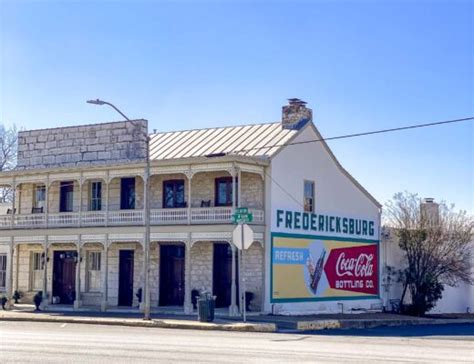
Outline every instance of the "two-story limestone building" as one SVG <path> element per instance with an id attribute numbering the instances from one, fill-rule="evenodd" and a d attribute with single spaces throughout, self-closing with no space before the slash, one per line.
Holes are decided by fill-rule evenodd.
<path id="1" fill-rule="evenodd" d="M 149 200 L 151 231 L 150 258 L 150 292 L 152 309 L 172 306 L 191 314 L 193 290 L 208 290 L 217 296 L 216 305 L 237 313 L 241 280 L 245 280 L 246 291 L 254 294 L 250 306 L 253 311 L 282 313 L 334 312 L 342 309 L 375 307 L 379 302 L 379 244 L 380 204 L 342 168 L 312 122 L 312 111 L 299 99 L 292 99 L 284 108 L 281 122 L 150 134 L 150 176 L 145 171 L 147 120 L 140 120 L 19 132 L 18 163 L 16 170 L 0 174 L 0 185 L 12 187 L 15 194 L 11 206 L 0 218 L 0 288 L 9 298 L 16 289 L 24 294 L 23 302 L 29 302 L 37 291 L 48 292 L 44 306 L 70 305 L 76 309 L 90 307 L 104 310 L 118 306 L 137 307 L 144 288 L 145 199 Z M 245 271 L 239 271 L 236 249 L 232 242 L 232 214 L 237 207 L 247 207 L 252 215 L 253 242 L 243 255 Z M 145 178 L 149 178 L 150 192 L 147 197 L 145 189 Z"/>

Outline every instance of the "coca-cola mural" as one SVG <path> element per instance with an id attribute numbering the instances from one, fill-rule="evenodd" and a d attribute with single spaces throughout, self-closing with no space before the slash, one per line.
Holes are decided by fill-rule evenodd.
<path id="1" fill-rule="evenodd" d="M 378 296 L 378 242 L 353 239 L 346 239 L 300 235 L 296 235 L 273 233 L 272 238 L 272 302 L 300 301 L 324 299 L 357 298 L 363 296 L 369 298 Z"/>

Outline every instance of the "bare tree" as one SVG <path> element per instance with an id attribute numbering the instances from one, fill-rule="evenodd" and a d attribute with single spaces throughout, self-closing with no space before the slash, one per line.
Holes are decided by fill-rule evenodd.
<path id="1" fill-rule="evenodd" d="M 391 202 L 386 204 L 385 219 L 388 226 L 392 227 L 398 239 L 399 246 L 405 252 L 406 267 L 400 271 L 400 279 L 403 284 L 403 291 L 401 300 L 403 304 L 407 288 L 410 292 L 412 303 L 409 312 L 420 315 L 430 310 L 441 297 L 444 286 L 455 286 L 460 282 L 474 284 L 474 278 L 471 272 L 471 260 L 473 252 L 474 219 L 464 211 L 454 211 L 454 205 L 448 207 L 445 202 L 439 203 L 439 210 L 428 212 L 421 208 L 421 200 L 417 195 L 405 192 L 396 194 Z"/>
<path id="2" fill-rule="evenodd" d="M 17 129 L 15 125 L 11 126 L 12 127 L 6 129 L 4 125 L 0 125 L 0 172 L 10 170 L 14 168 L 16 163 L 17 145 Z M 11 201 L 12 197 L 12 192 L 11 188 L 0 188 L 0 202 L 6 202 Z"/>

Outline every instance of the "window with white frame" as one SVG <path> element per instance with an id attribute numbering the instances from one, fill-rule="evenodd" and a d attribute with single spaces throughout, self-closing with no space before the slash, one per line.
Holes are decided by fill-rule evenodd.
<path id="1" fill-rule="evenodd" d="M 42 290 L 43 276 L 44 263 L 43 252 L 32 252 L 31 257 L 31 290 Z"/>
<path id="2" fill-rule="evenodd" d="M 315 190 L 315 185 L 314 181 L 310 181 L 306 180 L 304 182 L 304 211 L 313 213 L 314 211 Z"/>
<path id="3" fill-rule="evenodd" d="M 101 289 L 101 251 L 87 251 L 87 287 L 89 292 L 99 292 Z"/>
<path id="4" fill-rule="evenodd" d="M 101 203 L 102 201 L 102 183 L 99 181 L 92 181 L 90 182 L 89 197 L 89 210 L 92 211 L 101 211 L 102 209 Z"/>
<path id="5" fill-rule="evenodd" d="M 7 263 L 7 255 L 5 254 L 0 254 L 0 291 L 4 291 L 6 288 L 6 281 Z"/>
<path id="6" fill-rule="evenodd" d="M 33 200 L 34 206 L 32 207 L 39 209 L 44 209 L 45 205 L 46 189 L 45 185 L 35 185 L 34 188 L 34 202 Z"/>

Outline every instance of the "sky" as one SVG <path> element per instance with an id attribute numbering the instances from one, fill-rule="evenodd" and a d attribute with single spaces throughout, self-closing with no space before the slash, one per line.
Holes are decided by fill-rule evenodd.
<path id="1" fill-rule="evenodd" d="M 0 124 L 32 129 L 112 121 L 122 119 L 112 109 L 86 104 L 86 99 L 99 98 L 115 103 L 129 118 L 146 118 L 151 130 L 163 131 L 280 121 L 286 98 L 296 97 L 305 100 L 313 110 L 315 124 L 324 137 L 474 116 L 473 2 L 469 1 L 178 1 L 24 1 L 0 0 Z M 474 214 L 474 121 L 328 142 L 341 164 L 376 198 L 383 204 L 401 190 L 445 201 Z"/>

